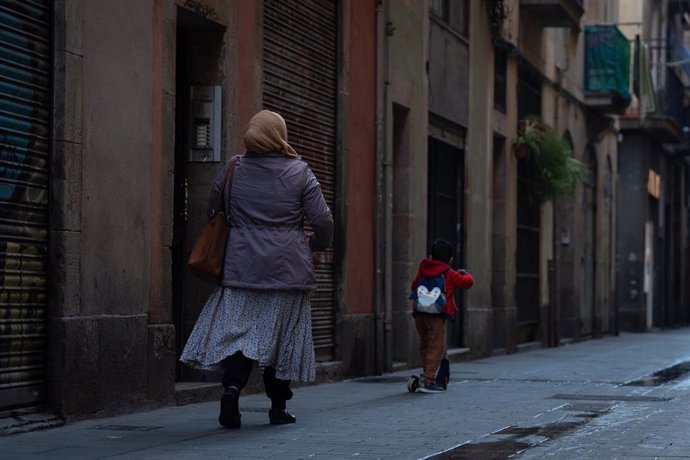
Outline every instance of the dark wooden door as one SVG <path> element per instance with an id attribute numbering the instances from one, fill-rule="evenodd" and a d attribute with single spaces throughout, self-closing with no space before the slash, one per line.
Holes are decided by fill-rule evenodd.
<path id="1" fill-rule="evenodd" d="M 436 238 L 443 238 L 449 241 L 455 249 L 454 260 L 452 264 L 454 268 L 464 268 L 464 150 L 447 143 L 430 137 L 428 143 L 429 164 L 428 175 L 428 202 L 427 253 L 429 253 L 431 245 Z M 456 292 L 455 298 L 459 311 L 455 321 L 449 322 L 447 342 L 449 347 L 459 347 L 463 345 L 463 326 L 464 312 L 461 292 Z"/>

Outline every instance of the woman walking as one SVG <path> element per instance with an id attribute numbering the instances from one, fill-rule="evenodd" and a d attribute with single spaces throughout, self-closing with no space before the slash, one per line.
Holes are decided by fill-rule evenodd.
<path id="1" fill-rule="evenodd" d="M 308 166 L 287 142 L 287 128 L 283 118 L 275 112 L 262 110 L 251 119 L 244 136 L 247 153 L 231 159 L 217 176 L 209 199 L 209 218 L 221 209 L 229 216 L 230 229 L 221 284 L 205 304 L 180 359 L 185 364 L 198 369 L 223 372 L 222 383 L 225 389 L 221 399 L 219 423 L 226 428 L 239 428 L 241 424 L 238 399 L 249 378 L 254 362 L 262 369 L 266 393 L 271 401 L 269 420 L 271 424 L 295 423 L 296 418 L 286 411 L 286 401 L 292 398 L 290 383 L 293 379 L 308 382 L 315 380 L 315 360 L 311 330 L 310 293 L 315 284 L 312 253 L 326 248 L 331 242 L 333 227 L 332 214 L 326 203 L 317 180 Z M 221 196 L 222 184 L 233 161 L 236 165 L 229 185 Z M 310 236 L 306 235 L 303 224 L 305 217 L 314 231 Z"/>

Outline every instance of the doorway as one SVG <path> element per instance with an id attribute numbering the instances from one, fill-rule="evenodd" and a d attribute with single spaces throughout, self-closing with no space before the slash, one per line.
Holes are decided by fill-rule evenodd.
<path id="1" fill-rule="evenodd" d="M 428 142 L 428 209 L 427 232 L 427 253 L 429 253 L 431 245 L 435 239 L 440 238 L 448 240 L 454 246 L 454 260 L 452 264 L 454 268 L 464 267 L 464 151 L 456 146 L 430 136 Z M 447 338 L 447 346 L 452 347 L 460 347 L 464 345 L 463 322 L 463 297 L 460 291 L 456 289 L 455 300 L 459 312 L 454 321 L 448 321 Z"/>
<path id="2" fill-rule="evenodd" d="M 530 180 L 530 171 L 535 167 L 530 163 L 535 160 L 532 156 L 517 161 L 517 198 L 516 253 L 515 302 L 517 310 L 517 343 L 533 342 L 541 340 L 539 332 L 541 327 L 540 308 L 541 304 L 540 291 L 540 242 L 541 212 L 539 200 L 534 197 L 532 184 Z M 523 120 L 531 118 L 541 119 L 541 107 L 542 77 L 536 69 L 521 61 L 518 70 L 518 119 Z"/>
<path id="3" fill-rule="evenodd" d="M 583 240 L 581 261 L 582 265 L 581 270 L 582 276 L 580 302 L 581 336 L 601 335 L 601 317 L 597 318 L 596 307 L 596 242 L 597 238 L 596 229 L 596 217 L 597 209 L 596 205 L 597 189 L 597 165 L 596 150 L 589 144 L 586 150 L 587 160 L 587 169 L 583 186 Z M 567 139 L 572 149 L 572 143 L 568 134 Z"/>
<path id="4" fill-rule="evenodd" d="M 221 97 L 224 28 L 218 24 L 182 8 L 178 8 L 176 43 L 175 142 L 173 239 L 171 247 L 172 265 L 173 322 L 176 332 L 176 351 L 178 359 L 205 302 L 215 286 L 194 277 L 187 267 L 186 260 L 195 238 L 206 221 L 207 200 L 211 185 L 224 160 L 220 147 L 222 124 L 220 107 Z M 205 380 L 203 375 L 179 364 L 178 360 L 176 376 L 177 381 L 192 381 Z M 192 116 L 202 92 L 210 89 L 203 102 L 213 107 L 208 117 Z"/>

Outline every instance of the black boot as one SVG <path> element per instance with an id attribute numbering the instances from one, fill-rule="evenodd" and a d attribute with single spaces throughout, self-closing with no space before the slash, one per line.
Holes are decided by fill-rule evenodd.
<path id="1" fill-rule="evenodd" d="M 296 423 L 296 417 L 287 412 L 285 409 L 273 408 L 269 410 L 269 418 L 270 424 L 277 425 Z"/>
<path id="2" fill-rule="evenodd" d="M 227 428 L 240 428 L 241 424 L 241 415 L 239 411 L 239 390 L 233 386 L 228 386 L 221 398 L 221 405 L 219 419 L 220 425 Z"/>
<path id="3" fill-rule="evenodd" d="M 290 380 L 284 380 L 276 378 L 276 370 L 272 367 L 267 367 L 264 371 L 263 376 L 266 393 L 271 400 L 271 408 L 269 411 L 269 418 L 270 424 L 277 425 L 296 423 L 296 418 L 285 410 L 286 406 L 286 401 L 291 399 L 293 394 L 290 388 Z"/>

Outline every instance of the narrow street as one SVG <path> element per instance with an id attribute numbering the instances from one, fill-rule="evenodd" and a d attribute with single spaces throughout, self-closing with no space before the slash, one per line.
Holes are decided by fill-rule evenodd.
<path id="1" fill-rule="evenodd" d="M 519 458 L 690 458 L 690 419 L 690 328 L 643 334 L 627 334 L 569 345 L 451 365 L 451 381 L 446 394 L 409 394 L 405 388 L 409 372 L 299 388 L 289 406 L 299 421 L 292 426 L 270 426 L 267 419 L 268 400 L 261 394 L 241 398 L 242 428 L 233 432 L 217 426 L 217 402 L 168 408 L 105 419 L 88 420 L 57 428 L 0 438 L 2 458 L 98 459 L 271 458 L 291 459 L 458 458 L 506 458 L 513 455 Z"/>
<path id="2" fill-rule="evenodd" d="M 0 0 L 0 458 L 507 458 L 623 458 L 687 455 L 686 391 L 690 383 L 690 201 L 690 0 Z M 282 378 L 305 382 L 316 373 L 319 385 L 300 386 L 287 408 L 298 418 L 295 426 L 270 426 L 267 397 L 246 392 L 241 399 L 242 430 L 228 431 L 217 426 L 221 387 L 202 370 L 224 362 L 227 386 L 244 387 L 251 360 L 278 371 L 266 383 L 274 398 L 273 422 L 294 420 L 280 411 L 289 392 Z M 406 388 L 425 342 L 429 377 L 446 347 L 454 361 L 496 354 L 488 359 L 453 363 L 450 387 L 410 395 Z M 425 289 L 448 322 L 441 341 L 439 319 L 413 319 L 410 299 Z M 238 424 L 233 399 L 223 415 L 225 426 Z M 460 283 L 450 268 L 469 271 L 474 281 Z M 263 380 L 255 374 L 248 388 L 254 393 Z"/>

